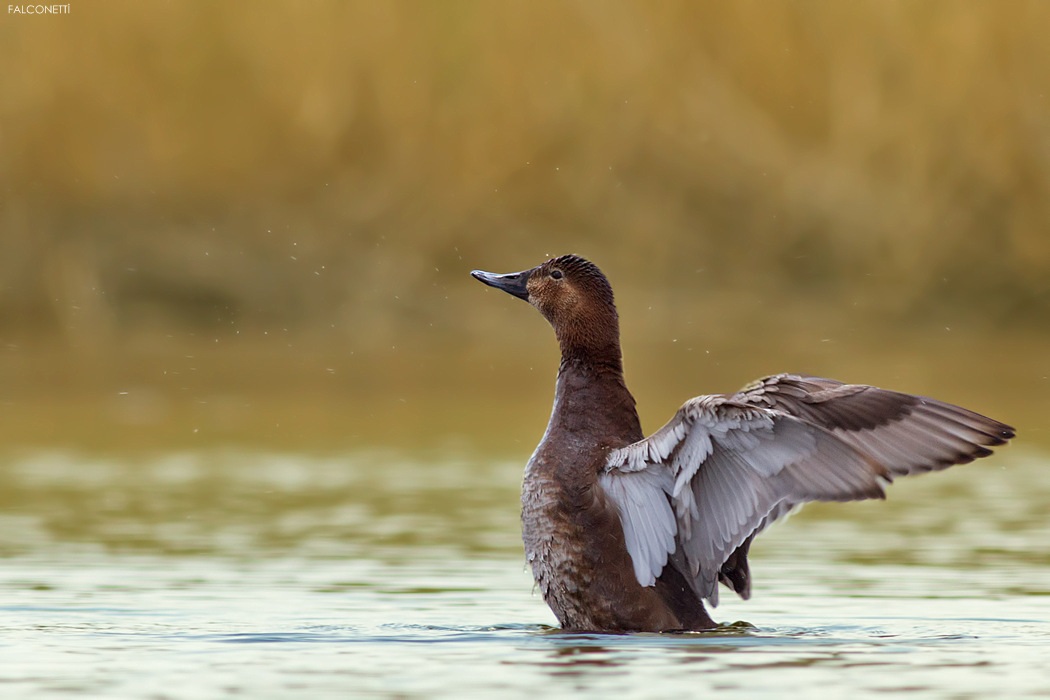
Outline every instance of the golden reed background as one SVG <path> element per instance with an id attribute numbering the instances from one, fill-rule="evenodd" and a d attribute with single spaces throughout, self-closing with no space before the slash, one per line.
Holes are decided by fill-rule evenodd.
<path id="1" fill-rule="evenodd" d="M 578 249 L 616 270 L 618 280 L 708 290 L 760 285 L 779 294 L 860 288 L 892 317 L 922 310 L 930 296 L 984 314 L 1045 316 L 1050 300 L 1050 4 L 1043 2 L 386 2 L 234 3 L 106 0 L 73 3 L 70 16 L 0 16 L 0 179 L 2 236 L 0 330 L 58 332 L 69 342 L 105 342 L 147 325 L 323 328 L 344 324 L 412 323 L 457 314 L 435 301 L 434 289 L 460 284 L 469 267 L 523 268 L 546 254 Z"/>
<path id="2" fill-rule="evenodd" d="M 257 2 L 74 0 L 66 16 L 0 16 L 0 405 L 6 436 L 57 435 L 95 414 L 192 430 L 239 421 L 236 396 L 281 384 L 303 400 L 276 399 L 259 423 L 344 426 L 347 410 L 381 432 L 458 416 L 432 404 L 480 386 L 530 390 L 528 424 L 542 424 L 554 360 L 535 351 L 553 347 L 540 320 L 468 279 L 470 268 L 513 271 L 570 250 L 596 259 L 613 279 L 623 309 L 628 370 L 671 410 L 684 398 L 774 370 L 850 371 L 845 379 L 894 382 L 916 392 L 966 380 L 958 401 L 1002 390 L 1035 398 L 1046 380 L 1044 341 L 1005 353 L 1006 334 L 1045 338 L 1050 302 L 1050 2 L 1020 1 L 690 2 Z M 477 402 L 474 421 L 493 404 Z M 874 371 L 853 371 L 866 358 Z"/>

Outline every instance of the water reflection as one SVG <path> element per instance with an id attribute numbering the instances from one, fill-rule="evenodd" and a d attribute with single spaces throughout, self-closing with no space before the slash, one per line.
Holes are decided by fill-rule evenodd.
<path id="1" fill-rule="evenodd" d="M 536 592 L 522 562 L 516 504 L 521 465 L 468 454 L 441 455 L 387 451 L 335 454 L 210 451 L 128 456 L 49 452 L 9 455 L 0 465 L 0 625 L 8 642 L 0 679 L 11 692 L 154 697 L 171 696 L 162 679 L 180 678 L 184 692 L 212 696 L 224 688 L 254 697 L 279 697 L 290 688 L 307 689 L 312 697 L 342 697 L 349 693 L 418 697 L 470 693 L 522 697 L 543 693 L 662 695 L 714 692 L 734 698 L 809 692 L 818 686 L 830 697 L 909 691 L 917 697 L 983 697 L 995 693 L 1036 697 L 1050 690 L 1041 662 L 1050 637 L 1050 574 L 1043 503 L 1050 502 L 1050 471 L 1043 456 L 1014 449 L 990 461 L 896 484 L 887 503 L 813 505 L 759 539 L 754 554 L 755 596 L 748 603 L 724 596 L 715 619 L 748 620 L 701 633 L 650 635 L 562 634 Z"/>
<path id="2" fill-rule="evenodd" d="M 423 464 L 381 452 L 321 457 L 300 455 L 221 453 L 183 453 L 126 459 L 84 456 L 59 452 L 9 458 L 0 473 L 0 517 L 11 526 L 0 529 L 0 553 L 31 552 L 48 543 L 76 543 L 117 551 L 157 552 L 175 555 L 206 554 L 228 556 L 294 551 L 301 556 L 344 556 L 359 549 L 395 557 L 406 548 L 444 546 L 479 552 L 512 548 L 517 540 L 512 527 L 490 527 L 492 521 L 507 525 L 516 521 L 516 466 L 457 460 Z"/>

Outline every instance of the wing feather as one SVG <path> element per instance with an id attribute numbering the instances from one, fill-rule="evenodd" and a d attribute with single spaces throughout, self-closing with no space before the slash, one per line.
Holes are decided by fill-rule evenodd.
<path id="1" fill-rule="evenodd" d="M 674 551 L 676 530 L 674 518 L 667 495 L 671 487 L 670 474 L 664 470 L 650 470 L 607 472 L 600 474 L 599 481 L 605 492 L 617 506 L 623 527 L 626 546 L 631 556 L 636 577 L 642 586 L 652 586 L 666 563 L 668 555 Z"/>
<path id="2" fill-rule="evenodd" d="M 848 500 L 884 497 L 883 486 L 895 477 L 939 469 L 986 455 L 1014 435 L 1011 427 L 951 404 L 863 385 L 847 385 L 833 380 L 795 375 L 778 375 L 762 379 L 734 395 L 701 396 L 687 401 L 667 424 L 642 441 L 610 451 L 599 482 L 617 507 L 638 582 L 651 587 L 669 562 L 685 574 L 697 595 L 717 604 L 719 578 L 746 598 L 751 588 L 746 558 L 751 540 L 768 525 L 805 503 L 817 500 Z"/>

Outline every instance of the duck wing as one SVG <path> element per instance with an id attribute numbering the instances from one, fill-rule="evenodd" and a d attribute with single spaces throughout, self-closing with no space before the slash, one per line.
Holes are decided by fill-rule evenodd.
<path id="1" fill-rule="evenodd" d="M 870 387 L 793 374 L 764 378 L 734 395 L 701 396 L 687 401 L 666 425 L 642 441 L 611 451 L 598 480 L 618 508 L 638 581 L 651 586 L 669 561 L 687 577 L 697 595 L 717 606 L 719 579 L 746 598 L 749 593 L 748 547 L 756 534 L 793 509 L 809 501 L 842 501 L 884 497 L 883 485 L 897 476 L 939 469 L 989 454 L 988 446 L 1002 443 L 1014 433 L 1009 427 L 969 411 L 933 400 Z"/>
<path id="2" fill-rule="evenodd" d="M 942 469 L 989 455 L 992 446 L 1001 445 L 1014 436 L 1014 428 L 964 408 L 926 397 L 886 390 L 866 385 L 850 385 L 830 379 L 800 375 L 780 374 L 758 380 L 734 395 L 732 400 L 789 414 L 827 430 L 880 462 L 896 477 Z"/>

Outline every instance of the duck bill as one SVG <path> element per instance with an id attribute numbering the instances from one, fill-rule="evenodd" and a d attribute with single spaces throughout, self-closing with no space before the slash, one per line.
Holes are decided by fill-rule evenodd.
<path id="1" fill-rule="evenodd" d="M 528 295 L 527 283 L 532 270 L 506 274 L 497 274 L 474 269 L 471 274 L 474 278 L 489 286 L 499 289 L 520 299 L 528 301 Z"/>

